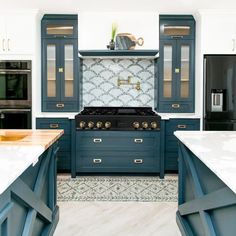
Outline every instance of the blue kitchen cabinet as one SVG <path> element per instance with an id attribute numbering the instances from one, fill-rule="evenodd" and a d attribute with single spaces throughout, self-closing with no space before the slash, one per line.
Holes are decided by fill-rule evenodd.
<path id="1" fill-rule="evenodd" d="M 178 130 L 184 131 L 185 130 L 199 130 L 200 128 L 200 120 L 198 119 L 170 119 L 164 121 L 164 130 L 165 134 L 164 147 L 164 165 L 165 171 L 178 171 L 178 141 L 176 137 L 175 137 L 173 133 Z"/>
<path id="2" fill-rule="evenodd" d="M 161 178 L 163 175 L 163 171 L 161 168 L 160 137 L 160 132 L 150 131 L 131 131 L 133 132 L 123 131 L 76 131 L 76 153 L 74 163 L 76 167 L 74 171 L 78 173 L 83 173 L 87 172 L 94 173 L 151 173 L 155 174 L 160 173 Z M 75 177 L 76 173 L 72 173 L 72 176 Z"/>
<path id="3" fill-rule="evenodd" d="M 193 16 L 169 16 L 161 15 L 160 18 L 160 42 L 159 40 L 160 47 L 158 63 L 157 62 L 158 69 L 158 73 L 157 75 L 158 81 L 157 112 L 171 112 L 175 113 L 188 112 L 194 112 L 194 92 L 195 58 L 195 22 Z"/>
<path id="4" fill-rule="evenodd" d="M 45 15 L 42 20 L 41 28 L 42 36 L 42 111 L 56 112 L 61 111 L 65 112 L 72 111 L 77 111 L 79 108 L 79 86 L 80 62 L 77 54 L 78 52 L 78 32 L 77 15 Z"/>
<path id="5" fill-rule="evenodd" d="M 61 129 L 65 130 L 63 135 L 58 142 L 59 152 L 58 150 L 57 157 L 57 170 L 60 172 L 70 172 L 71 170 L 71 157 L 72 153 L 71 142 L 71 123 L 72 121 L 66 118 L 37 118 L 36 121 L 36 128 L 39 129 Z"/>

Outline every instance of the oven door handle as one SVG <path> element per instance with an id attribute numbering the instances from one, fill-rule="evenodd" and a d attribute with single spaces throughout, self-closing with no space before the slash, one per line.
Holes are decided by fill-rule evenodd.
<path id="1" fill-rule="evenodd" d="M 24 113 L 31 112 L 31 109 L 0 109 L 0 113 L 4 113 L 2 114 L 7 113 Z"/>
<path id="2" fill-rule="evenodd" d="M 10 73 L 8 74 L 13 73 L 20 73 L 31 72 L 31 70 L 29 69 L 24 69 L 20 70 L 16 69 L 0 69 L 0 74 L 6 74 Z"/>

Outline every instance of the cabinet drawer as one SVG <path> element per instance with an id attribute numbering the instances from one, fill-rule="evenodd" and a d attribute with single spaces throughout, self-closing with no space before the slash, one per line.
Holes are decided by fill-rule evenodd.
<path id="1" fill-rule="evenodd" d="M 159 105 L 159 110 L 162 112 L 171 112 L 176 113 L 193 112 L 194 110 L 193 104 L 190 102 L 160 102 Z"/>
<path id="2" fill-rule="evenodd" d="M 69 137 L 71 132 L 70 129 L 70 121 L 68 119 L 46 118 L 37 118 L 36 121 L 36 128 L 39 129 L 63 129 L 64 131 L 64 135 L 61 137 L 67 136 Z"/>
<path id="3" fill-rule="evenodd" d="M 63 112 L 76 111 L 78 110 L 78 106 L 77 102 L 73 101 L 69 102 L 70 101 L 59 102 L 61 101 L 52 101 L 50 102 L 48 101 L 43 103 L 43 111 L 58 112 Z"/>
<path id="4" fill-rule="evenodd" d="M 80 150 L 89 149 L 102 149 L 106 148 L 114 150 L 127 150 L 125 151 L 132 150 L 150 150 L 154 147 L 159 145 L 158 138 L 160 134 L 158 132 L 146 134 L 144 134 L 141 132 L 122 132 L 116 131 L 96 132 L 79 132 L 78 130 L 77 135 L 77 145 Z"/>
<path id="5" fill-rule="evenodd" d="M 154 157 L 153 153 L 148 153 L 150 154 L 137 152 L 131 153 L 125 153 L 103 152 L 89 152 L 91 153 L 86 152 L 82 152 L 81 154 L 80 152 L 79 158 L 76 165 L 78 169 L 83 168 L 101 168 L 99 169 L 108 168 L 112 168 L 117 169 L 117 171 L 123 172 L 123 169 L 131 168 L 135 168 L 137 169 L 159 167 L 158 163 L 157 162 L 157 158 Z"/>

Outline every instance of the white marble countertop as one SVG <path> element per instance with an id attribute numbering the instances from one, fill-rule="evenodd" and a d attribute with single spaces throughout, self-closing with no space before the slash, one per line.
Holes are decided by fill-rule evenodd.
<path id="1" fill-rule="evenodd" d="M 174 132 L 175 136 L 193 152 L 210 170 L 214 173 L 236 194 L 236 131 L 177 131 Z"/>
<path id="2" fill-rule="evenodd" d="M 39 157 L 45 150 L 43 146 L 38 145 L 30 146 L 26 146 L 13 145 L 9 146 L 1 146 L 0 149 L 0 194 L 1 194 L 20 176 L 29 166 L 33 164 L 33 165 L 37 163 Z"/>
<path id="3" fill-rule="evenodd" d="M 185 119 L 183 118 L 190 119 L 200 119 L 201 117 L 201 115 L 193 113 L 161 113 L 157 112 L 158 115 L 162 117 L 161 118 L 162 120 L 177 119 Z"/>

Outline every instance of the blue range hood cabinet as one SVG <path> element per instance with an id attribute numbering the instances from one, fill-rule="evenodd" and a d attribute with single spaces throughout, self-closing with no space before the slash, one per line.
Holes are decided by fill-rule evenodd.
<path id="1" fill-rule="evenodd" d="M 106 50 L 79 50 L 79 57 L 84 58 L 143 58 L 154 59 L 158 57 L 158 50 L 108 50 L 104 49 Z"/>

